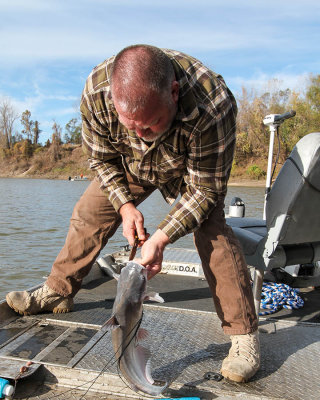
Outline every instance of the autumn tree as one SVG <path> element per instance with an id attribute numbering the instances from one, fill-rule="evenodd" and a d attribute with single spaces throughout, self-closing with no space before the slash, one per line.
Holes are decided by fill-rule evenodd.
<path id="1" fill-rule="evenodd" d="M 78 120 L 77 118 L 73 118 L 66 124 L 65 129 L 66 132 L 64 138 L 65 143 L 80 144 L 81 144 L 81 124 Z"/>
<path id="2" fill-rule="evenodd" d="M 34 122 L 34 126 L 32 130 L 33 134 L 33 144 L 36 145 L 38 144 L 39 136 L 41 132 L 40 128 L 39 127 L 39 123 L 40 122 L 36 121 Z"/>
<path id="3" fill-rule="evenodd" d="M 21 123 L 23 127 L 22 132 L 26 137 L 26 139 L 32 141 L 32 137 L 33 135 L 32 133 L 34 125 L 34 121 L 31 120 L 31 112 L 28 110 L 27 110 L 23 112 L 21 116 Z"/>
<path id="4" fill-rule="evenodd" d="M 60 125 L 55 122 L 53 123 L 52 129 L 53 133 L 52 134 L 52 140 L 50 148 L 51 154 L 51 160 L 55 162 L 59 160 L 60 156 L 60 152 L 61 136 L 62 129 Z"/>
<path id="5" fill-rule="evenodd" d="M 312 109 L 318 111 L 316 112 L 320 112 L 320 75 L 315 76 L 311 74 L 310 79 L 309 86 L 306 93 L 306 97 Z"/>
<path id="6" fill-rule="evenodd" d="M 30 141 L 30 143 L 33 143 L 33 145 L 37 145 L 41 131 L 39 128 L 39 123 L 40 122 L 31 120 L 31 113 L 28 109 L 22 113 L 21 118 L 21 123 L 23 127 L 22 132 L 23 135 L 25 135 L 26 139 Z"/>
<path id="7" fill-rule="evenodd" d="M 61 142 L 61 136 L 62 130 L 61 126 L 54 121 L 52 128 L 53 133 L 52 134 L 52 143 L 54 140 L 60 144 Z"/>
<path id="8" fill-rule="evenodd" d="M 15 121 L 19 118 L 18 114 L 13 107 L 8 99 L 3 99 L 0 104 L 0 143 L 4 149 L 12 149 L 14 142 L 13 128 Z"/>
<path id="9" fill-rule="evenodd" d="M 263 118 L 267 112 L 267 108 L 263 96 L 258 96 L 256 92 L 252 89 L 249 93 L 246 88 L 242 88 L 242 95 L 238 100 L 239 112 L 237 122 L 237 132 L 238 136 L 236 157 L 243 158 L 246 160 L 250 157 L 259 156 L 265 153 L 267 146 L 266 130 L 263 125 Z"/>

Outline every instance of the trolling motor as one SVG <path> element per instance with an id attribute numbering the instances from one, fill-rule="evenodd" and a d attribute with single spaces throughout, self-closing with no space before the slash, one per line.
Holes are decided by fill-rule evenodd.
<path id="1" fill-rule="evenodd" d="M 272 179 L 279 156 L 279 150 L 273 171 L 272 170 L 273 154 L 273 150 L 275 135 L 277 132 L 278 142 L 280 148 L 279 133 L 279 126 L 287 119 L 294 117 L 297 113 L 293 110 L 282 114 L 270 114 L 266 116 L 263 120 L 264 125 L 268 126 L 270 131 L 269 152 L 268 157 L 268 161 L 266 182 L 265 197 L 264 208 L 263 219 L 266 219 L 266 201 L 267 195 L 271 188 L 271 183 Z"/>

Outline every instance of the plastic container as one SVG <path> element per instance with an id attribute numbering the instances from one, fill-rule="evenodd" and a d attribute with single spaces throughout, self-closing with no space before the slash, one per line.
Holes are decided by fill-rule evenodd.
<path id="1" fill-rule="evenodd" d="M 243 218 L 245 215 L 245 205 L 241 198 L 237 197 L 235 197 L 231 200 L 231 204 L 229 207 L 229 213 L 228 217 L 230 217 Z"/>
<path id="2" fill-rule="evenodd" d="M 202 400 L 198 397 L 182 397 L 178 398 L 170 398 L 154 399 L 155 400 Z"/>
<path id="3" fill-rule="evenodd" d="M 14 388 L 7 379 L 0 378 L 0 398 L 3 398 L 12 396 L 14 392 Z"/>

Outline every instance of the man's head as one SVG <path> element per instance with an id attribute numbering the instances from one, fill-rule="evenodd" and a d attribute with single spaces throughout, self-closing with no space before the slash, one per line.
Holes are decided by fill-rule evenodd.
<path id="1" fill-rule="evenodd" d="M 170 128 L 177 110 L 179 87 L 178 83 L 175 79 L 174 71 L 169 57 L 159 49 L 155 47 L 147 45 L 135 45 L 123 49 L 115 58 L 112 71 L 111 80 L 111 90 L 114 104 L 119 115 L 119 120 L 129 129 L 135 131 L 137 135 L 147 141 L 153 141 Z"/>

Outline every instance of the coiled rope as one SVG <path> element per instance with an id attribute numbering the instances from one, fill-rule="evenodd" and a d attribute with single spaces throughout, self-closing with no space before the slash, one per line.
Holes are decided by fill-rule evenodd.
<path id="1" fill-rule="evenodd" d="M 296 309 L 300 308 L 304 306 L 304 301 L 299 295 L 299 290 L 293 288 L 286 284 L 267 282 L 269 283 L 264 282 L 262 287 L 261 300 L 260 307 L 269 311 L 263 311 L 259 313 L 260 316 L 269 315 L 278 311 L 282 308 L 289 309 Z"/>

